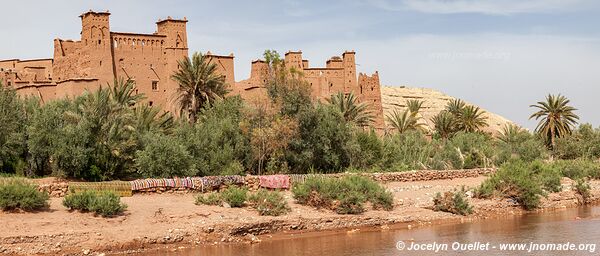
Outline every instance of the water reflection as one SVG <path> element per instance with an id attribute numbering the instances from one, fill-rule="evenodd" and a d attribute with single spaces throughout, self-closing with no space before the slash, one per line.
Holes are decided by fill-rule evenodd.
<path id="1" fill-rule="evenodd" d="M 509 218 L 469 223 L 442 225 L 406 230 L 398 230 L 363 232 L 348 234 L 330 234 L 315 236 L 307 236 L 271 241 L 264 241 L 258 244 L 250 245 L 224 245 L 208 246 L 170 253 L 163 252 L 159 255 L 175 255 L 179 256 L 198 255 L 224 255 L 249 256 L 310 255 L 327 256 L 340 255 L 344 256 L 367 255 L 496 255 L 599 255 L 600 247 L 594 253 L 586 252 L 561 251 L 547 252 L 540 251 L 531 253 L 521 252 L 506 253 L 494 248 L 489 251 L 472 251 L 460 252 L 452 251 L 451 246 L 452 242 L 470 243 L 475 242 L 490 243 L 496 246 L 500 243 L 563 243 L 567 242 L 576 243 L 596 243 L 600 241 L 600 207 L 583 207 L 550 213 L 532 214 Z M 397 241 L 404 241 L 408 246 L 411 242 L 422 243 L 448 244 L 450 249 L 441 253 L 418 251 L 399 251 L 396 247 Z"/>

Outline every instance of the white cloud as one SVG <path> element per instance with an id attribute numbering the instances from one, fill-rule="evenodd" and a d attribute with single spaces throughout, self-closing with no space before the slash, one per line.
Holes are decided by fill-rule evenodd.
<path id="1" fill-rule="evenodd" d="M 407 10 L 412 10 L 427 13 L 438 13 L 442 14 L 463 13 L 477 13 L 495 15 L 506 15 L 522 13 L 538 13 L 564 11 L 572 9 L 581 8 L 592 1 L 588 0 L 407 0 L 399 1 L 377 0 L 370 0 L 369 3 L 379 8 L 392 11 Z"/>

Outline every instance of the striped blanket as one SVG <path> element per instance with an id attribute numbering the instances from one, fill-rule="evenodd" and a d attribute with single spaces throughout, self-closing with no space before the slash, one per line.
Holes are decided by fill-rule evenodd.
<path id="1" fill-rule="evenodd" d="M 161 179 L 140 179 L 131 181 L 131 190 L 135 191 L 153 188 L 187 188 L 201 190 L 211 190 L 226 184 L 244 184 L 244 177 L 237 175 L 231 175 L 229 176 L 212 176 L 198 177 L 176 178 L 169 179 L 165 178 Z"/>

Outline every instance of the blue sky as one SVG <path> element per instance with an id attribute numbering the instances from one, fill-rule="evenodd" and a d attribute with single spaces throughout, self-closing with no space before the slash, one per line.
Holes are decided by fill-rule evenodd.
<path id="1" fill-rule="evenodd" d="M 250 61 L 260 57 L 264 49 L 275 49 L 281 52 L 289 50 L 302 50 L 305 58 L 310 60 L 311 66 L 324 65 L 325 60 L 346 50 L 357 50 L 358 71 L 369 73 L 379 71 L 382 84 L 395 86 L 430 87 L 479 105 L 490 111 L 500 114 L 529 128 L 535 128 L 535 122 L 527 119 L 533 109 L 528 107 L 549 93 L 560 93 L 570 98 L 583 122 L 600 126 L 600 104 L 597 100 L 600 90 L 600 2 L 591 0 L 418 0 L 278 1 L 223 1 L 133 0 L 79 1 L 69 0 L 35 1 L 22 0 L 2 3 L 0 53 L 0 59 L 17 58 L 52 58 L 52 38 L 78 39 L 80 30 L 79 14 L 90 9 L 111 11 L 111 31 L 154 33 L 156 20 L 167 16 L 188 18 L 188 38 L 190 50 L 223 54 L 234 53 L 236 81 L 249 77 Z"/>

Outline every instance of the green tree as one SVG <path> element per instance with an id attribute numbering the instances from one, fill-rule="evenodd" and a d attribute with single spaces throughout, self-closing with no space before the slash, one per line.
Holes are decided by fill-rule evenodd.
<path id="1" fill-rule="evenodd" d="M 447 110 L 443 110 L 431 118 L 431 122 L 433 123 L 435 132 L 443 139 L 449 138 L 452 134 L 456 132 L 456 120 L 454 116 L 449 112 Z"/>
<path id="2" fill-rule="evenodd" d="M 574 127 L 578 122 L 579 116 L 574 113 L 577 109 L 569 105 L 570 100 L 560 94 L 558 95 L 549 95 L 546 97 L 546 101 L 540 101 L 530 107 L 536 108 L 539 110 L 530 116 L 530 119 L 535 118 L 535 120 L 540 120 L 535 130 L 540 135 L 545 138 L 547 144 L 551 149 L 555 148 L 556 144 L 555 142 L 557 138 L 561 138 L 571 133 Z"/>
<path id="3" fill-rule="evenodd" d="M 447 111 L 456 117 L 457 116 L 459 116 L 462 112 L 462 110 L 466 107 L 466 103 L 463 101 L 459 99 L 451 99 L 447 104 L 445 110 Z"/>
<path id="4" fill-rule="evenodd" d="M 352 92 L 347 95 L 341 92 L 339 92 L 331 96 L 327 101 L 328 103 L 332 105 L 340 111 L 347 122 L 355 124 L 360 127 L 368 126 L 373 122 L 374 118 L 372 114 L 368 109 L 367 105 L 363 103 L 358 103 L 358 99 L 357 99 Z"/>
<path id="5" fill-rule="evenodd" d="M 17 171 L 18 167 L 22 161 L 22 156 L 24 149 L 24 133 L 26 117 L 25 114 L 24 103 L 19 97 L 14 89 L 5 87 L 0 80 L 0 172 L 13 172 Z"/>
<path id="6" fill-rule="evenodd" d="M 193 158 L 191 154 L 187 150 L 183 143 L 176 138 L 158 133 L 147 133 L 144 137 L 144 148 L 136 152 L 136 165 L 138 173 L 145 177 L 161 177 L 168 178 L 177 176 L 179 177 L 192 176 L 196 174 Z"/>
<path id="7" fill-rule="evenodd" d="M 488 126 L 487 122 L 487 118 L 485 115 L 485 111 L 481 110 L 479 107 L 475 107 L 470 105 L 464 107 L 460 113 L 456 118 L 457 129 L 461 131 L 468 132 L 475 132 L 479 131 L 484 127 Z"/>
<path id="8" fill-rule="evenodd" d="M 301 112 L 312 107 L 311 90 L 309 83 L 304 79 L 301 71 L 293 69 L 287 68 L 277 52 L 273 50 L 265 50 L 264 57 L 268 66 L 268 76 L 265 85 L 266 88 L 273 107 L 278 108 L 281 115 L 296 116 Z"/>
<path id="9" fill-rule="evenodd" d="M 424 102 L 419 100 L 413 99 L 407 101 L 407 106 L 408 110 L 412 113 L 419 113 L 421 109 Z"/>
<path id="10" fill-rule="evenodd" d="M 228 91 L 224 76 L 218 72 L 216 63 L 212 63 L 206 56 L 197 52 L 192 55 L 192 58 L 186 57 L 178 62 L 180 68 L 176 73 L 172 75 L 172 79 L 179 84 L 177 91 L 177 101 L 179 105 L 181 115 L 187 114 L 191 123 L 197 122 L 197 116 L 200 110 L 206 106 L 210 106 L 217 100 L 224 98 Z"/>
<path id="11" fill-rule="evenodd" d="M 414 130 L 425 131 L 424 123 L 419 123 L 419 119 L 416 115 L 416 113 L 411 113 L 408 109 L 402 112 L 395 110 L 391 114 L 386 117 L 388 122 L 394 130 L 395 129 L 399 134 L 403 133 L 407 131 Z"/>
<path id="12" fill-rule="evenodd" d="M 288 161 L 294 172 L 305 173 L 311 168 L 328 172 L 340 171 L 349 166 L 350 162 L 348 142 L 351 140 L 351 130 L 339 111 L 330 105 L 317 104 L 317 106 L 308 110 L 300 112 L 298 116 L 298 137 L 290 142 L 288 153 Z"/>

